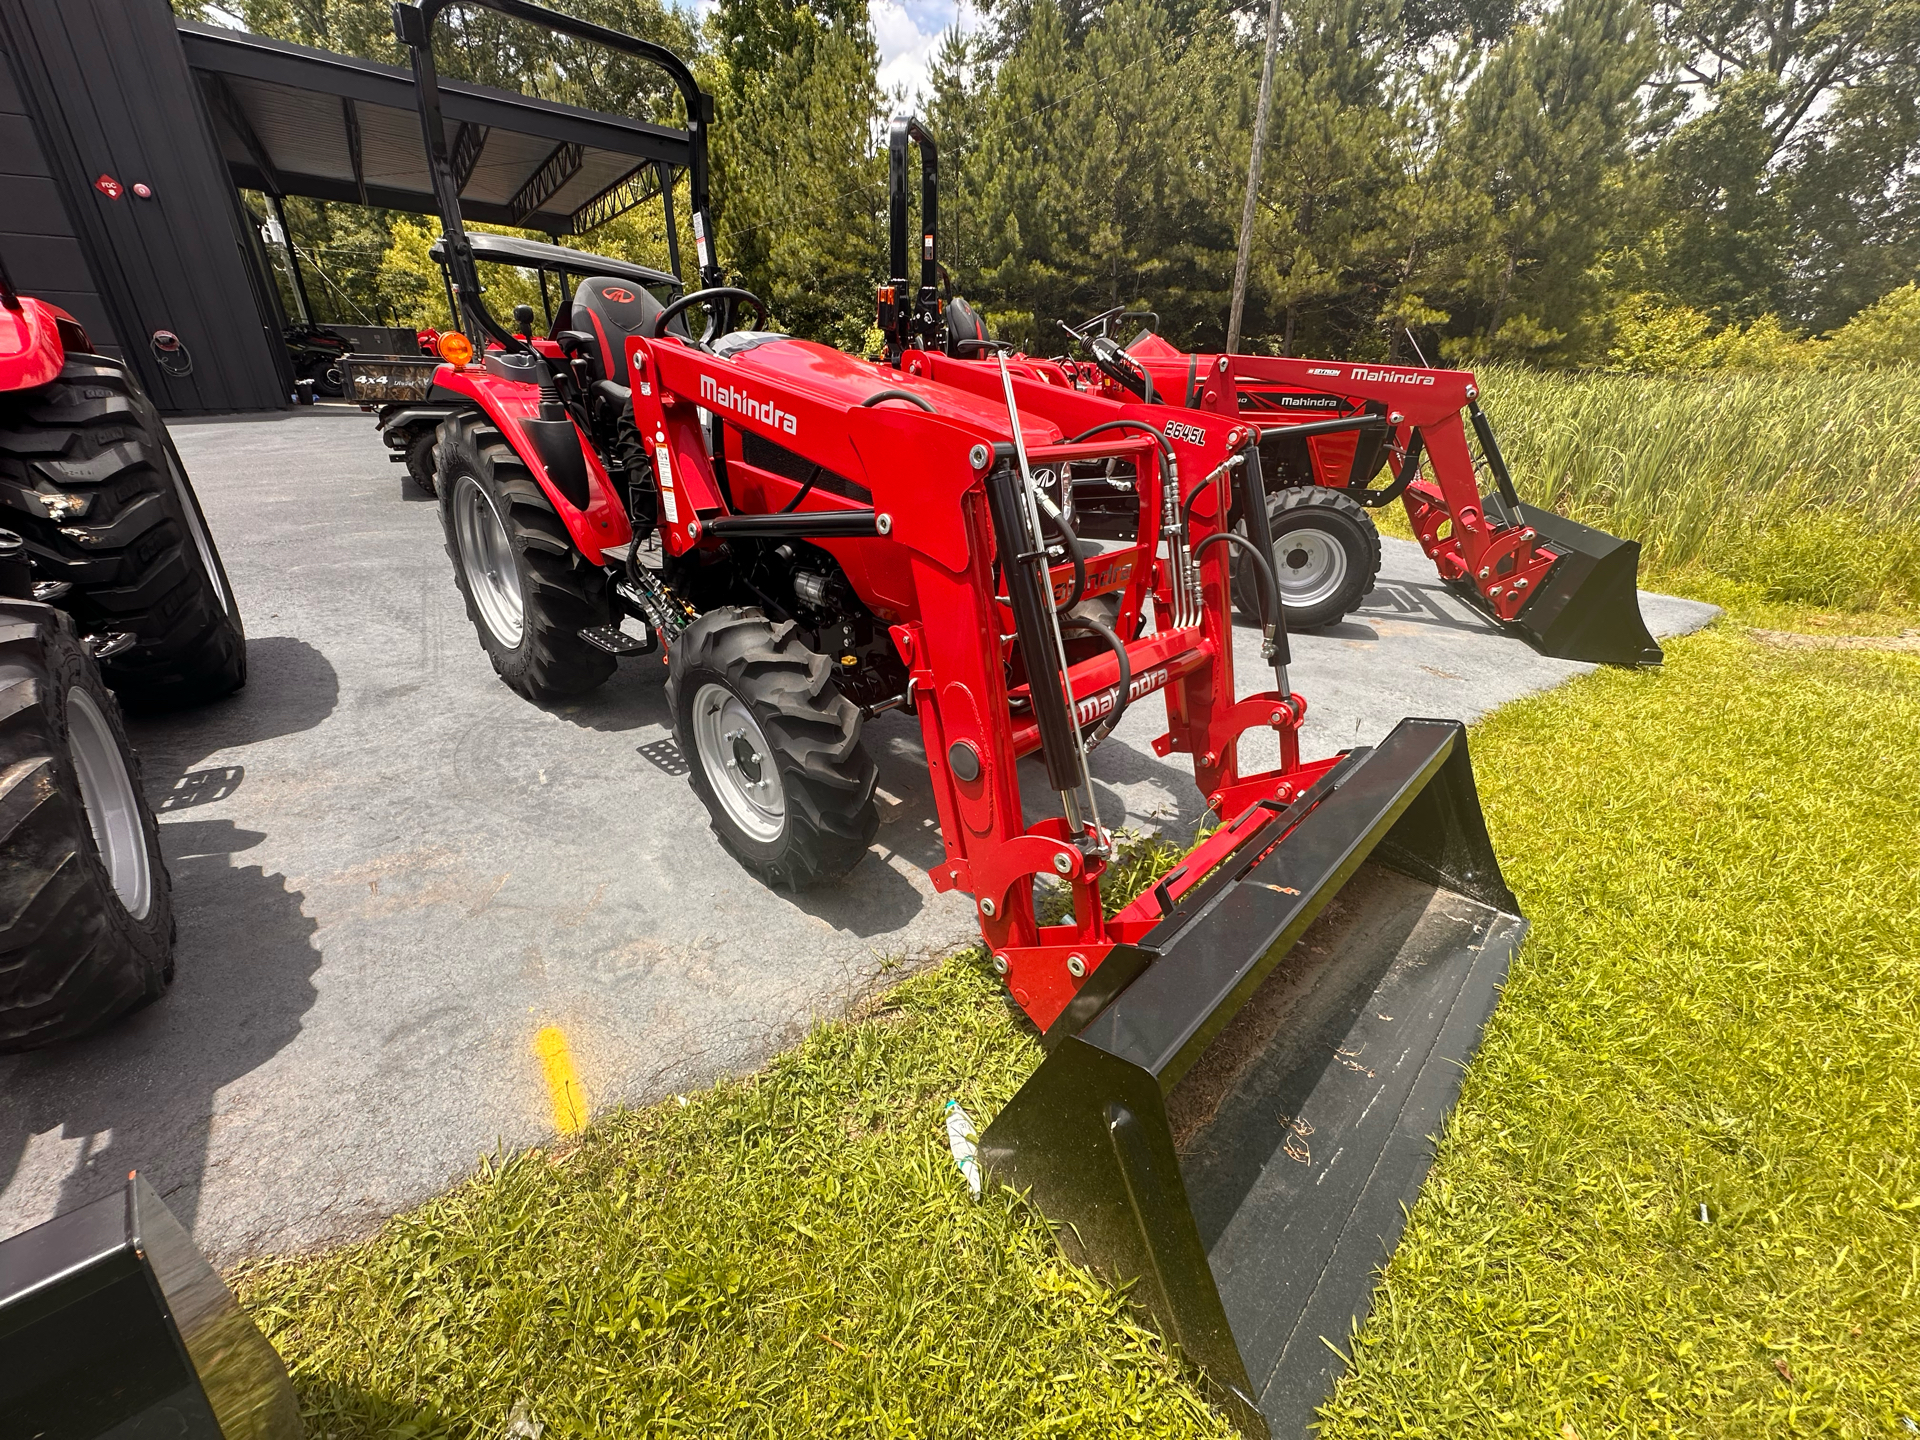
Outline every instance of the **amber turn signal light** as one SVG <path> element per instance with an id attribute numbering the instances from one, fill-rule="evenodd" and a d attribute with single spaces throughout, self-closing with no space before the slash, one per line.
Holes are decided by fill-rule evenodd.
<path id="1" fill-rule="evenodd" d="M 440 336 L 437 343 L 438 353 L 443 360 L 456 367 L 464 366 L 471 361 L 474 351 L 471 341 L 458 331 L 449 331 Z"/>

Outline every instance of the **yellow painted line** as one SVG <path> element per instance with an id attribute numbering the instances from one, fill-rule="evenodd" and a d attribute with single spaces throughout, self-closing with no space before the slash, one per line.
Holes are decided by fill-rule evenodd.
<path id="1" fill-rule="evenodd" d="M 576 1135 L 586 1128 L 590 1114 L 589 1098 L 576 1070 L 566 1038 L 558 1027 L 550 1025 L 540 1030 L 535 1039 L 535 1050 L 541 1062 L 552 1105 L 555 1126 L 562 1135 Z"/>

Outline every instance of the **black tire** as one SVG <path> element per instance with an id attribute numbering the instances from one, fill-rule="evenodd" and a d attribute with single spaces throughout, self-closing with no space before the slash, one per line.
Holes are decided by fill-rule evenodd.
<path id="1" fill-rule="evenodd" d="M 406 467 L 409 477 L 426 495 L 436 495 L 436 462 L 437 426 L 417 431 L 410 437 L 406 452 Z"/>
<path id="2" fill-rule="evenodd" d="M 104 356 L 72 355 L 54 382 L 0 397 L 0 483 L 0 515 L 0 523 L 26 539 L 39 580 L 66 580 L 73 588 L 55 602 L 73 615 L 82 633 L 132 632 L 138 643 L 102 663 L 103 677 L 128 709 L 159 710 L 209 701 L 239 689 L 247 680 L 245 634 L 241 614 L 199 503 L 158 414 L 126 367 Z M 80 506 L 59 505 L 62 496 L 78 498 Z"/>
<path id="3" fill-rule="evenodd" d="M 161 995 L 172 978 L 174 930 L 169 881 L 159 847 L 157 824 L 140 788 L 139 764 L 128 743 L 116 702 L 79 640 L 70 617 L 48 605 L 0 599 L 0 1053 L 36 1048 L 84 1034 Z"/>
<path id="4" fill-rule="evenodd" d="M 1333 625 L 1357 608 L 1374 586 L 1381 564 L 1380 534 L 1364 508 L 1348 496 L 1318 485 L 1285 488 L 1268 496 L 1269 525 L 1274 542 L 1274 571 L 1281 588 L 1285 618 L 1289 629 L 1311 629 Z M 1238 613 L 1257 624 L 1260 618 L 1259 584 L 1252 567 L 1236 555 L 1233 564 L 1233 596 Z"/>
<path id="5" fill-rule="evenodd" d="M 609 622 L 606 575 L 583 558 L 541 488 L 498 430 L 480 411 L 453 414 L 438 427 L 436 487 L 447 551 L 471 621 L 497 673 L 514 689 L 539 702 L 585 693 L 606 681 L 617 667 L 614 657 L 578 638 L 580 630 Z M 521 622 L 517 636 L 491 619 L 486 590 L 476 590 L 463 549 L 459 512 L 472 494 L 483 498 L 504 532 L 513 574 L 501 580 L 518 599 Z M 487 562 L 475 555 L 475 573 L 484 574 Z"/>
<path id="6" fill-rule="evenodd" d="M 702 615 L 673 644 L 666 693 L 678 745 L 689 768 L 690 780 L 721 840 L 766 883 L 797 890 L 843 878 L 865 855 L 879 827 L 874 791 L 878 771 L 860 742 L 863 712 L 837 689 L 831 660 L 805 646 L 793 622 L 772 623 L 757 609 L 728 606 Z M 716 785 L 743 796 L 743 784 L 711 773 L 711 747 L 700 742 L 701 708 L 723 693 L 737 701 L 760 734 L 731 743 L 737 772 L 747 784 L 773 770 L 779 813 L 758 835 L 743 826 Z"/>

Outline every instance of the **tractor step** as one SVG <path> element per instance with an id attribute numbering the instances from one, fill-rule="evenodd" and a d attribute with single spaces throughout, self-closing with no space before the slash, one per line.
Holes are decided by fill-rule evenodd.
<path id="1" fill-rule="evenodd" d="M 601 625 L 581 628 L 577 633 L 581 640 L 607 653 L 617 656 L 641 655 L 651 653 L 657 646 L 657 638 L 650 630 L 646 639 L 642 640 L 626 633 L 611 625 Z"/>

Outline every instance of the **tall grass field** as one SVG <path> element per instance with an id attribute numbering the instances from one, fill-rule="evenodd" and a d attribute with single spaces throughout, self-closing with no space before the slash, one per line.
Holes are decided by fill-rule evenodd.
<path id="1" fill-rule="evenodd" d="M 1756 600 L 1834 608 L 1911 607 L 1920 595 L 1920 366 L 1881 370 L 1778 372 L 1710 372 L 1688 375 L 1571 374 L 1488 367 L 1477 378 L 1521 498 L 1643 544 L 1643 582 L 1671 585 L 1710 575 L 1751 588 Z"/>

